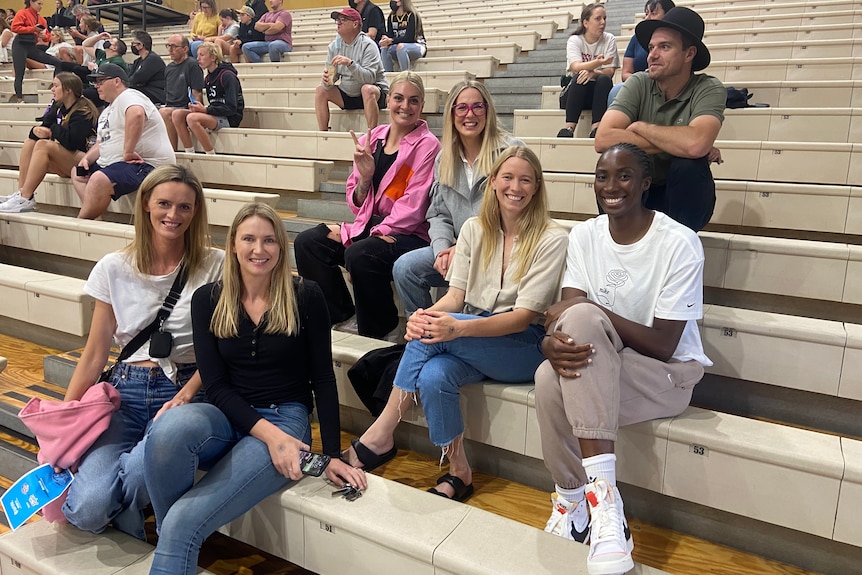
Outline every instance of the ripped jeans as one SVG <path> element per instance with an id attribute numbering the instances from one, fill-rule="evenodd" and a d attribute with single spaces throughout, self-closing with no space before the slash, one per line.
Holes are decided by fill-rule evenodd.
<path id="1" fill-rule="evenodd" d="M 543 326 L 531 325 L 522 332 L 496 337 L 464 337 L 441 343 L 428 344 L 416 339 L 408 343 L 399 365 L 394 382 L 396 388 L 409 393 L 417 392 L 428 424 L 430 439 L 436 446 L 445 447 L 464 432 L 464 426 L 460 406 L 460 390 L 462 386 L 488 379 L 504 383 L 532 383 L 535 370 L 545 358 L 537 349 L 537 342 L 544 334 Z M 475 319 L 480 316 L 452 313 L 452 317 L 463 320 Z"/>

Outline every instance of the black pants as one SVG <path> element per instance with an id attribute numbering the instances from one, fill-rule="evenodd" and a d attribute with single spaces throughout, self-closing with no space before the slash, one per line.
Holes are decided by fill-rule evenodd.
<path id="1" fill-rule="evenodd" d="M 398 235 L 392 244 L 378 237 L 370 237 L 356 241 L 346 248 L 341 244 L 326 237 L 330 231 L 326 224 L 320 224 L 314 228 L 301 232 L 294 241 L 294 249 L 298 273 L 303 277 L 317 282 L 325 295 L 332 325 L 344 321 L 356 314 L 359 335 L 381 338 L 394 329 L 398 323 L 398 313 L 391 286 L 393 264 L 402 254 L 429 245 L 426 241 L 416 236 Z M 350 274 L 355 298 L 355 307 L 340 269 L 340 265 L 344 266 Z"/>
<path id="2" fill-rule="evenodd" d="M 601 74 L 596 79 L 585 84 L 577 84 L 573 77 L 567 93 L 565 105 L 567 123 L 577 123 L 582 111 L 586 109 L 592 109 L 592 123 L 599 123 L 607 109 L 607 102 L 610 91 L 613 86 L 613 80 L 609 75 Z"/>
<path id="3" fill-rule="evenodd" d="M 45 64 L 57 67 L 61 66 L 61 61 L 54 57 L 39 49 L 35 43 L 33 35 L 25 35 L 16 36 L 13 40 L 12 47 L 13 66 L 15 75 L 14 82 L 14 88 L 16 97 L 20 99 L 23 97 L 23 82 L 26 65 L 26 61 L 28 58 Z"/>
<path id="4" fill-rule="evenodd" d="M 710 221 L 716 203 L 715 186 L 707 157 L 696 159 L 673 158 L 667 173 L 666 181 L 662 184 L 654 184 L 650 187 L 645 205 L 649 208 L 663 212 L 671 218 L 697 232 L 704 228 Z"/>

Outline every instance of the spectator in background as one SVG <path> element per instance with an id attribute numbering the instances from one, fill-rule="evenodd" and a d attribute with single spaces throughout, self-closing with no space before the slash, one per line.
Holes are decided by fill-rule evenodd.
<path id="1" fill-rule="evenodd" d="M 166 105 L 159 110 L 160 114 L 164 121 L 172 148 L 176 150 L 178 135 L 172 120 L 172 112 L 178 109 L 187 110 L 191 102 L 190 96 L 197 102 L 202 102 L 202 92 L 204 85 L 204 78 L 202 70 L 194 58 L 189 58 L 189 39 L 181 34 L 174 34 L 168 38 L 166 46 L 171 61 L 165 69 L 166 87 Z"/>
<path id="2" fill-rule="evenodd" d="M 257 22 L 264 14 L 268 12 L 265 0 L 246 0 L 244 7 L 250 7 L 253 11 L 253 22 Z M 237 11 L 242 13 L 242 10 Z"/>
<path id="3" fill-rule="evenodd" d="M 647 61 L 648 53 L 639 43 L 636 35 L 631 38 L 625 51 L 622 63 L 621 77 L 622 82 L 614 85 L 608 97 L 608 107 L 611 104 L 621 89 L 624 82 L 634 73 L 647 70 Z M 645 15 L 645 20 L 659 20 L 663 18 L 666 12 L 675 7 L 673 0 L 648 0 L 644 7 Z"/>
<path id="4" fill-rule="evenodd" d="M 61 64 L 60 60 L 47 54 L 36 46 L 38 41 L 50 42 L 50 33 L 47 29 L 47 22 L 40 14 L 44 0 L 25 0 L 27 7 L 17 12 L 12 21 L 11 28 L 15 36 L 12 42 L 12 54 L 14 73 L 14 89 L 15 93 L 12 100 L 23 103 L 23 79 L 28 59 L 59 68 Z"/>
<path id="5" fill-rule="evenodd" d="M 72 170 L 94 141 L 98 111 L 88 99 L 82 96 L 83 85 L 79 77 L 69 72 L 61 72 L 53 78 L 51 91 L 54 102 L 43 117 L 41 126 L 34 127 L 22 147 L 19 164 L 18 190 L 10 196 L 0 198 L 0 212 L 21 212 L 36 210 L 35 191 L 47 173 L 54 173 L 68 179 Z"/>
<path id="6" fill-rule="evenodd" d="M 726 89 L 719 80 L 709 75 L 692 73 L 708 67 L 711 55 L 703 42 L 704 22 L 697 13 L 686 7 L 676 7 L 668 11 L 663 20 L 644 20 L 636 26 L 635 33 L 641 46 L 648 50 L 649 72 L 637 72 L 629 78 L 601 122 L 595 141 L 595 150 L 601 153 L 614 144 L 624 142 L 635 144 L 651 155 L 654 163 L 654 175 L 645 206 L 660 211 L 695 231 L 701 230 L 710 220 L 715 204 L 715 185 L 710 168 L 710 162 L 722 163 L 721 152 L 713 146 L 721 127 L 726 100 Z"/>
<path id="7" fill-rule="evenodd" d="M 0 62 L 6 63 L 11 61 L 11 44 L 15 35 L 11 30 L 10 24 L 6 20 L 6 16 L 0 13 Z"/>
<path id="8" fill-rule="evenodd" d="M 264 14 L 254 25 L 255 30 L 264 34 L 264 42 L 246 42 L 242 44 L 242 50 L 249 63 L 258 63 L 262 61 L 261 54 L 269 54 L 270 62 L 280 62 L 282 54 L 290 52 L 292 48 L 292 16 L 288 11 L 282 8 L 283 0 L 269 0 L 272 11 Z"/>
<path id="9" fill-rule="evenodd" d="M 190 48 L 192 57 L 196 58 L 198 46 L 209 37 L 216 36 L 221 22 L 218 15 L 218 11 L 216 7 L 215 0 L 200 0 L 200 11 L 190 13 L 191 31 L 191 41 Z"/>
<path id="10" fill-rule="evenodd" d="M 237 13 L 232 9 L 222 9 L 219 13 L 221 24 L 219 30 L 219 35 L 214 37 L 208 38 L 207 41 L 214 43 L 219 47 L 225 56 L 229 55 L 230 47 L 239 34 L 239 26 Z"/>
<path id="11" fill-rule="evenodd" d="M 396 288 L 408 317 L 417 309 L 432 307 L 430 287 L 449 287 L 445 278 L 454 258 L 456 240 L 465 221 L 479 214 L 487 176 L 498 154 L 510 145 L 524 145 L 521 141 L 506 133 L 499 124 L 491 96 L 484 84 L 474 80 L 465 80 L 455 85 L 449 93 L 443 114 L 442 149 L 435 159 L 434 180 L 430 192 L 430 205 L 426 214 L 431 245 L 408 252 L 397 260 L 392 271 Z"/>
<path id="12" fill-rule="evenodd" d="M 367 124 L 369 131 L 377 126 L 380 110 L 385 106 L 388 87 L 378 47 L 374 43 L 361 29 L 361 17 L 353 7 L 331 12 L 331 18 L 336 21 L 338 37 L 329 45 L 326 64 L 322 78 L 322 84 L 315 89 L 315 107 L 319 130 L 324 131 L 329 130 L 330 113 L 328 103 L 332 102 L 344 110 L 364 109 Z M 340 79 L 340 85 L 334 85 Z"/>
<path id="13" fill-rule="evenodd" d="M 227 127 L 238 127 L 242 121 L 244 106 L 244 101 L 241 86 L 235 69 L 230 62 L 223 62 L 223 55 L 215 43 L 205 42 L 199 48 L 197 63 L 208 72 L 205 83 L 208 106 L 204 106 L 201 102 L 190 103 L 187 110 L 177 109 L 172 112 L 172 120 L 175 130 L 183 144 L 185 153 L 194 153 L 191 133 L 196 137 L 207 154 L 214 154 L 213 145 L 206 130 L 215 131 Z"/>
<path id="14" fill-rule="evenodd" d="M 125 42 L 118 38 L 112 38 L 110 34 L 105 32 L 87 38 L 82 45 L 85 54 L 91 59 L 86 66 L 73 69 L 79 76 L 83 75 L 90 82 L 89 73 L 97 70 L 104 63 L 111 63 L 121 67 L 127 75 L 130 71 L 123 57 L 127 50 Z M 94 85 L 84 88 L 84 95 L 100 108 L 107 104 L 101 99 L 98 91 Z"/>
<path id="15" fill-rule="evenodd" d="M 361 29 L 373 40 L 378 43 L 381 36 L 385 30 L 385 21 L 383 13 L 380 7 L 368 0 L 348 0 L 349 7 L 355 9 L 360 15 L 362 24 Z"/>
<path id="16" fill-rule="evenodd" d="M 420 15 L 414 9 L 410 0 L 390 0 L 392 11 L 387 19 L 386 32 L 380 39 L 381 57 L 385 72 L 393 72 L 393 61 L 397 59 L 401 72 L 411 69 L 412 62 L 426 54 L 426 43 Z"/>
<path id="17" fill-rule="evenodd" d="M 229 48 L 230 60 L 234 63 L 239 63 L 242 55 L 242 46 L 247 43 L 254 42 L 263 42 L 265 39 L 263 34 L 254 28 L 255 18 L 254 10 L 249 6 L 243 6 L 239 12 L 239 31 L 236 39 L 230 43 Z"/>
<path id="18" fill-rule="evenodd" d="M 136 89 L 144 94 L 156 105 L 164 105 L 166 100 L 166 80 L 165 73 L 166 67 L 162 58 L 152 50 L 152 37 L 146 32 L 142 30 L 133 31 L 133 39 L 131 43 L 131 50 L 138 58 L 132 63 L 130 79 L 130 87 Z"/>
<path id="19" fill-rule="evenodd" d="M 429 203 L 429 190 L 433 177 L 433 163 L 441 145 L 421 117 L 424 101 L 424 86 L 418 74 L 407 71 L 399 74 L 393 81 L 389 102 L 390 124 L 377 127 L 358 138 L 352 133 L 356 145 L 352 172 L 346 181 L 347 204 L 355 216 L 354 221 L 335 225 L 321 224 L 298 235 L 294 244 L 298 273 L 304 277 L 316 281 L 327 299 L 332 324 L 348 322 L 341 327 L 349 332 L 354 322 L 359 334 L 377 338 L 397 338 L 399 319 L 391 288 L 393 263 L 404 253 L 428 245 L 428 224 L 425 218 Z M 344 265 L 351 275 L 355 305 L 343 278 L 339 265 Z"/>
<path id="20" fill-rule="evenodd" d="M 558 132 L 557 137 L 573 138 L 581 112 L 585 109 L 592 109 L 592 123 L 590 137 L 594 137 L 599 124 L 607 108 L 608 95 L 613 85 L 613 76 L 619 65 L 618 51 L 615 37 L 605 31 L 606 23 L 606 11 L 602 4 L 595 3 L 583 7 L 577 30 L 568 39 L 566 49 L 567 64 L 566 73 L 570 78 L 569 84 L 560 96 L 560 107 L 566 111 L 566 126 Z"/>
<path id="21" fill-rule="evenodd" d="M 65 37 L 62 31 L 58 29 L 52 32 L 51 37 L 50 45 L 46 52 L 46 53 L 59 59 L 64 62 L 76 64 L 77 62 L 75 58 L 75 48 L 67 42 Z"/>
<path id="22" fill-rule="evenodd" d="M 109 104 L 99 117 L 96 143 L 77 164 L 87 175 L 78 175 L 77 169 L 72 171 L 72 183 L 83 204 L 77 217 L 84 219 L 95 219 L 101 217 L 111 201 L 136 191 L 146 176 L 158 166 L 176 163 L 176 157 L 168 139 L 166 129 L 157 109 L 148 98 L 136 90 L 128 88 L 129 78 L 125 70 L 114 63 L 104 63 L 91 77 L 102 100 Z"/>
<path id="23" fill-rule="evenodd" d="M 89 62 L 93 62 L 93 57 L 89 55 L 84 51 L 83 44 L 83 40 L 104 32 L 104 27 L 92 16 L 87 13 L 79 22 L 78 27 L 70 29 L 70 33 L 75 33 L 76 45 L 76 60 L 82 65 L 87 66 Z M 80 36 L 81 42 L 77 43 Z"/>

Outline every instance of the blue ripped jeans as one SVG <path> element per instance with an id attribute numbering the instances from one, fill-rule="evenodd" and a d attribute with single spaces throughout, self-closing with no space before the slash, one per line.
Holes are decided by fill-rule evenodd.
<path id="1" fill-rule="evenodd" d="M 100 436 L 83 457 L 62 509 L 69 522 L 85 532 L 100 533 L 110 523 L 120 530 L 140 539 L 145 539 L 143 510 L 149 503 L 143 476 L 143 438 L 155 415 L 196 372 L 196 364 L 178 365 L 177 384 L 170 380 L 161 369 L 121 364 L 115 368 L 111 384 L 121 393 L 121 408 L 113 414 L 108 429 Z"/>
<path id="2" fill-rule="evenodd" d="M 266 444 L 254 437 L 237 432 L 220 409 L 210 404 L 199 403 L 180 406 L 165 413 L 152 427 L 147 437 L 144 461 L 146 482 L 153 504 L 159 536 L 150 575 L 192 575 L 196 573 L 199 551 L 204 540 L 220 527 L 239 517 L 265 498 L 288 485 L 292 481 L 279 473 L 274 467 Z M 287 434 L 306 443 L 312 443 L 308 409 L 302 403 L 286 403 L 257 409 L 264 418 Z M 198 467 L 210 469 L 196 485 L 194 478 Z"/>
<path id="3" fill-rule="evenodd" d="M 496 337 L 465 337 L 441 343 L 428 344 L 415 340 L 408 343 L 399 365 L 393 385 L 406 392 L 417 392 L 428 424 L 430 439 L 436 446 L 446 447 L 465 430 L 460 408 L 460 388 L 465 385 L 489 379 L 505 383 L 533 382 L 534 372 L 545 358 L 537 348 L 537 341 L 544 335 L 544 327 L 532 325 L 522 332 Z M 453 313 L 455 319 L 475 319 L 479 316 Z"/>

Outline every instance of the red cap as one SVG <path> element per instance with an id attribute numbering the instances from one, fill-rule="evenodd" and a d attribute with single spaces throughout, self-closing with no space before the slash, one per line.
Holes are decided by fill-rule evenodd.
<path id="1" fill-rule="evenodd" d="M 352 8 L 348 7 L 339 11 L 335 11 L 331 12 L 331 19 L 336 20 L 339 16 L 347 18 L 354 21 L 361 22 L 362 20 L 360 13 L 356 10 Z"/>

